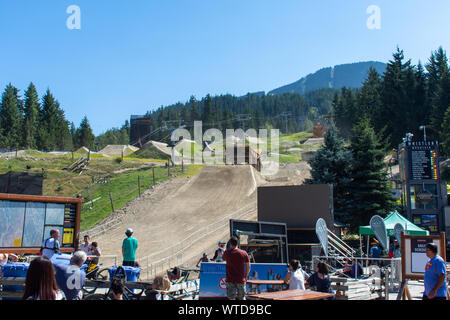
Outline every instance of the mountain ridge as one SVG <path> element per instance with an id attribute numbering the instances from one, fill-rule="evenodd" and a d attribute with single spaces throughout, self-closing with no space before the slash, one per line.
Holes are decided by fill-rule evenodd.
<path id="1" fill-rule="evenodd" d="M 385 63 L 376 61 L 363 61 L 365 62 L 360 62 L 336 65 L 332 67 L 325 67 L 294 82 L 277 88 L 270 91 L 266 94 L 298 93 L 303 95 L 311 91 L 325 88 L 340 89 L 344 86 L 350 88 L 359 88 L 367 77 L 370 67 L 372 67 L 381 75 L 385 70 L 387 65 Z"/>

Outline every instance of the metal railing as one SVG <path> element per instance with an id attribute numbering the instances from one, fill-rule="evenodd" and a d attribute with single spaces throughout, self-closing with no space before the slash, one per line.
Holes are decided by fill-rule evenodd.
<path id="1" fill-rule="evenodd" d="M 202 228 L 184 239 L 169 247 L 142 258 L 138 259 L 141 270 L 145 272 L 147 279 L 149 279 L 157 274 L 158 270 L 162 272 L 176 265 L 182 264 L 186 261 L 191 261 L 193 257 L 185 259 L 182 252 L 191 247 L 196 243 L 221 229 L 226 229 L 230 219 L 238 219 L 256 210 L 255 204 L 250 204 L 234 212 L 207 226 Z M 167 255 L 168 251 L 171 254 Z"/>
<path id="2" fill-rule="evenodd" d="M 384 273 L 387 278 L 386 290 L 394 290 L 400 286 L 402 277 L 401 258 L 380 258 L 360 257 L 354 256 L 353 260 L 356 265 L 360 264 L 364 275 L 358 274 L 358 267 L 355 267 L 355 272 L 354 277 L 340 273 L 341 276 L 345 276 L 349 278 L 359 279 L 362 276 L 378 278 L 382 278 Z M 339 270 L 336 266 L 337 259 L 347 259 L 347 257 L 327 256 L 312 256 L 312 270 L 314 271 L 316 266 L 319 261 L 325 262 L 330 269 L 331 273 L 334 273 Z M 350 264 L 346 266 L 351 266 L 353 261 L 349 260 Z M 364 269 L 363 264 L 365 260 L 366 266 Z"/>

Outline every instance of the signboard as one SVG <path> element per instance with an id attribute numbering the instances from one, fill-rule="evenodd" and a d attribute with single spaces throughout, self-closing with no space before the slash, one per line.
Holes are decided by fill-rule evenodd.
<path id="1" fill-rule="evenodd" d="M 219 299 L 221 300 L 226 299 L 226 263 L 221 263 L 210 262 L 206 263 L 201 263 L 200 274 L 200 278 L 199 299 L 203 300 L 208 299 Z M 252 263 L 249 279 L 256 280 L 283 280 L 287 273 L 287 264 L 276 264 Z M 271 285 L 260 285 L 259 288 L 260 292 L 266 292 L 279 289 L 277 286 Z M 256 290 L 256 286 L 252 289 L 248 283 L 246 288 L 247 292 Z"/>
<path id="2" fill-rule="evenodd" d="M 370 226 L 376 237 L 379 241 L 382 246 L 383 246 L 384 250 L 388 251 L 389 249 L 389 239 L 387 235 L 387 232 L 384 220 L 381 216 L 376 215 L 371 218 L 370 222 Z"/>
<path id="3" fill-rule="evenodd" d="M 60 236 L 59 240 L 62 252 L 73 252 L 77 246 L 77 234 L 79 229 L 82 199 L 63 198 L 26 195 L 4 194 L 0 194 L 0 252 L 26 253 L 33 254 L 38 253 L 44 239 L 50 237 L 50 230 L 55 229 L 60 230 Z"/>
<path id="4" fill-rule="evenodd" d="M 328 232 L 326 223 L 324 219 L 320 218 L 319 218 L 316 223 L 316 233 L 319 240 L 326 256 L 328 256 Z"/>
<path id="5" fill-rule="evenodd" d="M 438 164 L 437 160 L 436 145 L 429 143 L 431 144 L 411 143 L 409 151 L 410 167 L 410 174 L 411 180 L 438 180 L 437 165 Z"/>
<path id="6" fill-rule="evenodd" d="M 443 231 L 440 235 L 430 236 L 414 236 L 406 235 L 402 232 L 401 236 L 402 274 L 402 281 L 407 280 L 405 279 L 418 280 L 423 279 L 425 271 L 425 266 L 429 259 L 426 255 L 426 245 L 429 243 L 433 243 L 437 245 L 438 249 L 438 254 L 446 261 L 446 251 L 445 234 Z"/>
<path id="7" fill-rule="evenodd" d="M 423 214 L 419 215 L 413 215 L 413 223 L 419 226 L 424 229 L 428 230 L 431 234 L 437 234 L 439 231 L 439 226 L 438 215 L 436 214 Z"/>

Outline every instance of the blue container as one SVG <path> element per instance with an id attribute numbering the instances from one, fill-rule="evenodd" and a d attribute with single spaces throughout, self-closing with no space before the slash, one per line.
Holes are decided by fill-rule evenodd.
<path id="1" fill-rule="evenodd" d="M 126 280 L 129 281 L 137 281 L 140 275 L 141 270 L 139 268 L 135 267 L 127 266 L 123 266 L 124 271 L 125 269 L 126 276 Z M 116 266 L 114 266 L 109 269 L 109 274 L 111 280 L 114 276 L 118 267 Z"/>
<path id="2" fill-rule="evenodd" d="M 72 256 L 71 255 L 63 254 L 54 254 L 51 259 L 50 259 L 53 264 L 70 264 L 70 260 Z"/>
<path id="3" fill-rule="evenodd" d="M 2 266 L 2 271 L 3 277 L 17 277 L 26 278 L 27 272 L 29 268 L 30 263 L 22 263 L 16 262 L 14 263 L 9 263 Z M 24 286 L 3 286 L 3 291 L 6 292 L 11 292 L 22 291 L 24 290 Z M 20 298 L 3 298 L 3 300 L 20 300 Z"/>

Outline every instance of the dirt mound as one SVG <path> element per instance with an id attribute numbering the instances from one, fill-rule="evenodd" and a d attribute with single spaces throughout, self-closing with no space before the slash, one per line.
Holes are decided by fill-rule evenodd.
<path id="1" fill-rule="evenodd" d="M 107 145 L 107 146 L 98 152 L 98 153 L 102 154 L 106 156 L 121 156 L 123 151 L 125 157 L 139 150 L 139 148 L 129 145 Z"/>
<path id="2" fill-rule="evenodd" d="M 172 151 L 170 147 L 165 143 L 153 141 L 148 142 L 142 146 L 142 148 L 135 152 L 136 157 L 142 158 L 159 159 L 170 159 L 172 155 Z M 178 157 L 181 155 L 175 150 L 175 156 Z"/>

